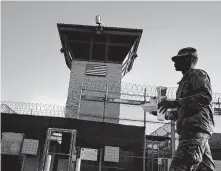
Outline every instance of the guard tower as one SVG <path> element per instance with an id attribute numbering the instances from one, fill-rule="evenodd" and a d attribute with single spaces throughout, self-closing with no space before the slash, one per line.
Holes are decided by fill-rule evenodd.
<path id="1" fill-rule="evenodd" d="M 62 47 L 60 52 L 64 54 L 66 64 L 70 71 L 70 78 L 67 101 L 66 103 L 65 114 L 66 117 L 76 118 L 88 120 L 102 121 L 115 123 L 119 123 L 120 103 L 105 103 L 107 98 L 118 99 L 120 98 L 121 84 L 121 80 L 124 75 L 132 69 L 133 62 L 137 55 L 136 53 L 142 33 L 142 29 L 135 29 L 111 27 L 104 27 L 101 23 L 100 16 L 96 16 L 96 25 L 94 26 L 69 24 L 57 24 Z"/>

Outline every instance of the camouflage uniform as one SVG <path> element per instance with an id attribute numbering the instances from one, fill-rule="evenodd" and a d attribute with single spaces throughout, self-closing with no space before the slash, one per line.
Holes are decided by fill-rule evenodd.
<path id="1" fill-rule="evenodd" d="M 208 140 L 212 133 L 214 129 L 213 111 L 212 104 L 212 93 L 211 88 L 210 79 L 208 75 L 205 71 L 198 69 L 190 69 L 183 77 L 181 81 L 178 83 L 179 85 L 176 96 L 176 99 L 179 105 L 178 109 L 165 118 L 177 121 L 177 131 L 180 136 L 178 148 L 173 159 L 171 164 L 170 171 L 214 171 L 214 165 L 211 154 L 209 145 L 208 144 Z"/>

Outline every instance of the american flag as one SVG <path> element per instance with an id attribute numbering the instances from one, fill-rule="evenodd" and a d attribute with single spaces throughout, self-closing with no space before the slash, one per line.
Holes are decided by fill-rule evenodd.
<path id="1" fill-rule="evenodd" d="M 122 68 L 122 77 L 128 73 L 132 68 L 134 61 L 137 56 L 136 52 L 138 43 L 139 43 L 139 38 L 137 38 L 130 50 L 128 54 L 123 63 Z"/>
<path id="2" fill-rule="evenodd" d="M 107 65 L 103 64 L 87 64 L 86 67 L 86 75 L 101 76 L 106 76 L 107 72 Z"/>

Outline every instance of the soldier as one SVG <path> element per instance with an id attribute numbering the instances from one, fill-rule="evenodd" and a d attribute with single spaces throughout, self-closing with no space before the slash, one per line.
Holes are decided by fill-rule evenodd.
<path id="1" fill-rule="evenodd" d="M 158 104 L 158 108 L 161 112 L 165 112 L 168 109 L 176 109 L 173 113 L 169 113 L 165 118 L 169 120 L 177 120 L 177 132 L 179 135 L 179 144 L 174 156 L 169 171 L 214 171 L 215 167 L 213 161 L 208 141 L 214 129 L 213 111 L 212 104 L 212 93 L 210 79 L 208 75 L 205 71 L 198 69 L 194 69 L 198 61 L 197 52 L 195 48 L 188 47 L 180 50 L 176 56 L 172 57 L 176 71 L 182 71 L 183 77 L 179 83 L 178 89 L 176 93 L 176 100 L 164 100 Z"/>

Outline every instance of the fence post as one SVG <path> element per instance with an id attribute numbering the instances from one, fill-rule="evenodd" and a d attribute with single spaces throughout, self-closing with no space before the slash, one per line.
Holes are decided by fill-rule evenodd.
<path id="1" fill-rule="evenodd" d="M 146 165 L 145 167 L 146 161 L 146 110 L 144 110 L 144 140 L 143 144 L 144 142 L 143 147 L 143 171 L 145 171 L 145 169 Z M 146 101 L 146 87 L 144 90 L 144 104 Z"/>
<path id="2" fill-rule="evenodd" d="M 220 98 L 218 98 L 218 111 L 219 115 L 221 115 L 221 111 Z"/>
<path id="3" fill-rule="evenodd" d="M 171 121 L 171 148 L 172 158 L 174 156 L 175 152 L 175 121 Z"/>
<path id="4" fill-rule="evenodd" d="M 99 171 L 102 171 L 102 164 L 103 152 L 103 148 L 101 148 L 100 151 L 99 164 Z"/>

